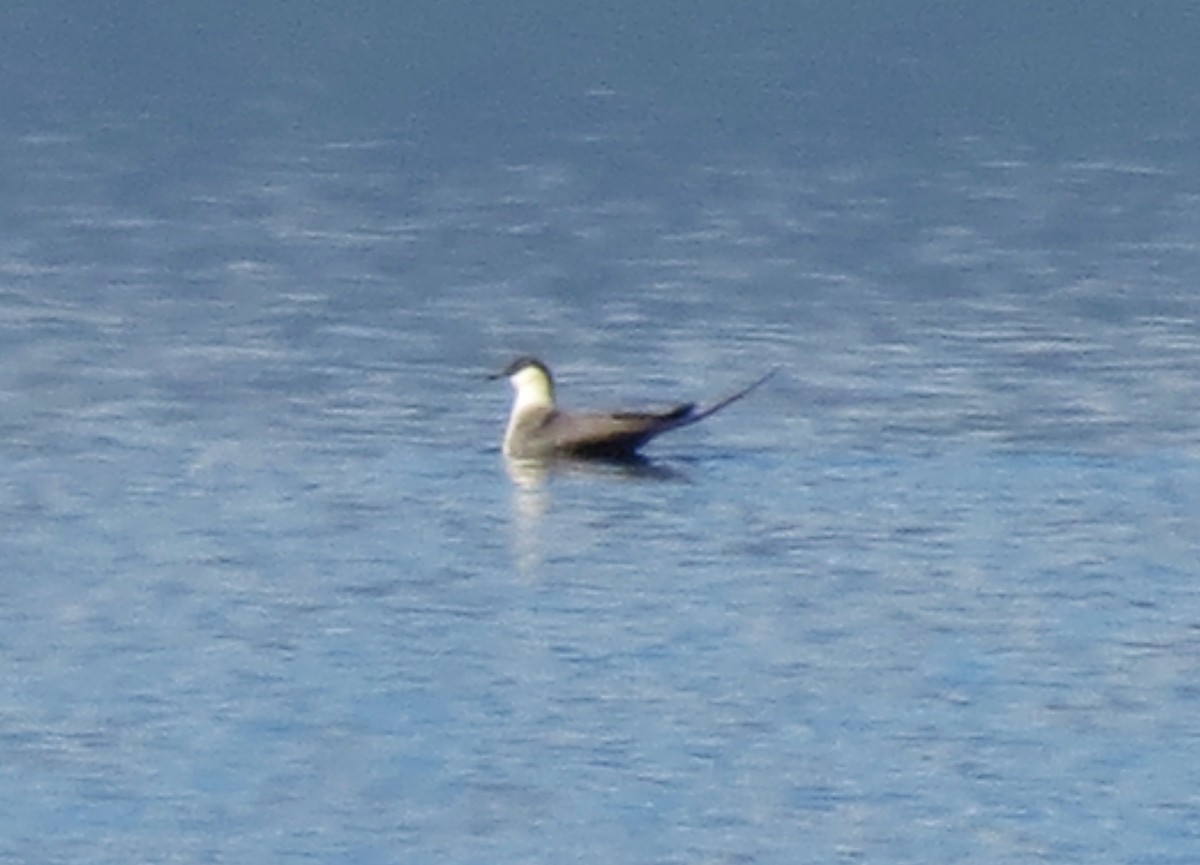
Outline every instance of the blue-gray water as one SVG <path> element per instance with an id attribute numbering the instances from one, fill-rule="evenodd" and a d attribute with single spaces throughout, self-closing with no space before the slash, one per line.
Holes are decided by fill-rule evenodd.
<path id="1" fill-rule="evenodd" d="M 1157 5 L 1064 14 L 1022 4 L 954 13 L 950 4 L 707 4 L 612 10 L 531 4 L 242 9 L 231 4 L 12 4 L 0 34 L 6 122 L 0 136 L 0 653 L 0 862 L 83 862 L 1194 863 L 1200 853 L 1200 160 L 1195 17 Z M 538 352 L 556 368 L 564 402 L 609 405 L 716 396 L 778 365 L 777 378 L 712 421 L 652 444 L 650 471 L 577 470 L 533 478 L 509 471 L 499 453 L 508 388 L 482 378 L 517 352 Z"/>

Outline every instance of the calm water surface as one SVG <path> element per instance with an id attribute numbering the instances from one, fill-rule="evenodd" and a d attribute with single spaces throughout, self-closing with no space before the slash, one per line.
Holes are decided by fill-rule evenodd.
<path id="1" fill-rule="evenodd" d="M 365 124 L 236 128 L 211 153 L 129 114 L 47 114 L 0 139 L 6 182 L 0 243 L 0 644 L 9 672 L 0 682 L 0 862 L 804 862 L 1187 863 L 1200 852 L 1200 659 L 1200 294 L 1200 174 L 1194 137 L 1169 124 L 1052 151 L 1001 135 L 957 134 L 921 150 L 763 150 L 723 138 L 670 158 L 621 88 L 595 85 L 561 124 L 488 157 L 435 159 L 395 128 Z M 715 396 L 779 365 L 775 380 L 711 421 L 654 443 L 650 467 L 515 472 L 498 453 L 509 393 L 483 377 L 516 352 L 538 352 L 556 368 L 564 402 L 609 405 Z"/>

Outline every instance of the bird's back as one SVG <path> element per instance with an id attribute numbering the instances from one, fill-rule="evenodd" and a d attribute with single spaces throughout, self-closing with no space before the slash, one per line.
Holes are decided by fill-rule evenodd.
<path id="1" fill-rule="evenodd" d="M 695 407 L 689 402 L 662 412 L 605 412 L 571 413 L 553 409 L 528 412 L 512 421 L 505 443 L 505 452 L 510 456 L 521 458 L 535 458 L 558 455 L 615 458 L 628 458 L 634 456 L 637 450 L 654 436 L 687 422 Z"/>

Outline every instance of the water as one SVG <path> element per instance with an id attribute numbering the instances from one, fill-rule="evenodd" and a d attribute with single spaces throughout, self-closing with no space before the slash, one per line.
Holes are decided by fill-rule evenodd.
<path id="1" fill-rule="evenodd" d="M 1197 296 L 1200 178 L 1187 21 L 1041 18 L 1012 59 L 991 38 L 1017 23 L 991 11 L 949 23 L 895 13 L 796 20 L 722 18 L 716 3 L 686 22 L 647 11 L 623 22 L 598 11 L 537 26 L 494 15 L 459 37 L 454 16 L 420 19 L 436 38 L 395 37 L 396 14 L 204 17 L 50 22 L 32 6 L 3 39 L 20 84 L 6 90 L 0 249 L 0 644 L 9 672 L 0 683 L 0 862 L 976 862 L 1185 863 L 1200 853 L 1194 751 L 1200 731 L 1200 461 Z M 482 378 L 517 352 L 537 352 L 555 367 L 565 402 L 610 405 L 715 396 L 779 365 L 778 377 L 710 422 L 654 442 L 648 469 L 578 468 L 529 477 L 499 456 L 507 388 Z M 486 59 L 494 29 L 528 40 L 513 69 Z M 123 60 L 149 44 L 149 77 Z"/>

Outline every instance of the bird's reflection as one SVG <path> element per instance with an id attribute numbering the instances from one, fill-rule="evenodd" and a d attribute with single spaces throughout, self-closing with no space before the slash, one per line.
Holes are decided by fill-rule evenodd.
<path id="1" fill-rule="evenodd" d="M 661 481 L 688 481 L 687 475 L 679 469 L 638 455 L 619 459 L 588 459 L 561 457 L 537 459 L 517 459 L 505 457 L 505 468 L 510 478 L 518 487 L 527 488 L 542 486 L 554 475 L 607 478 L 618 480 Z"/>
<path id="2" fill-rule="evenodd" d="M 551 482 L 556 476 L 585 477 L 623 481 L 685 482 L 689 479 L 683 471 L 639 456 L 620 460 L 571 459 L 561 457 L 546 459 L 522 459 L 504 458 L 505 470 L 513 484 L 512 512 L 514 559 L 519 573 L 529 579 L 535 579 L 542 563 L 544 542 L 542 522 L 552 506 Z"/>

